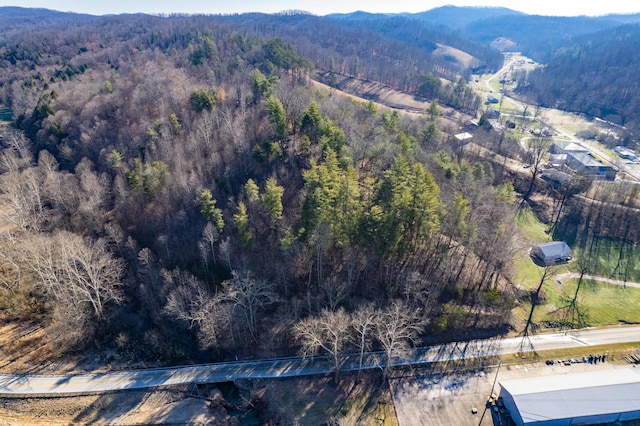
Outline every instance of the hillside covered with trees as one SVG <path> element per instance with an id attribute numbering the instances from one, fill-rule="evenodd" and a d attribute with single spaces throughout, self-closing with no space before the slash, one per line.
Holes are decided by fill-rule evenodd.
<path id="1" fill-rule="evenodd" d="M 633 64 L 637 64 L 637 44 L 640 15 L 608 15 L 596 17 L 579 16 L 573 17 L 529 15 L 504 8 L 444 6 L 420 13 L 400 15 L 355 13 L 335 17 L 351 22 L 353 26 L 368 28 L 378 33 L 410 42 L 415 35 L 430 31 L 434 34 L 427 39 L 459 48 L 480 60 L 470 71 L 481 73 L 497 69 L 501 63 L 486 46 L 490 45 L 504 52 L 520 52 L 543 66 L 532 73 L 517 76 L 519 93 L 531 104 L 571 111 L 603 119 L 628 128 L 629 132 L 623 132 L 623 144 L 634 147 L 638 128 L 637 106 L 635 96 L 638 78 L 633 71 Z"/>
<path id="2" fill-rule="evenodd" d="M 543 67 L 520 77 L 520 92 L 538 104 L 586 114 L 593 117 L 598 117 L 624 127 L 637 135 L 640 129 L 639 100 L 637 94 L 640 88 L 640 78 L 635 70 L 640 58 L 638 51 L 640 43 L 640 24 L 632 24 L 576 38 L 571 45 L 557 51 L 554 57 Z M 627 140 L 626 144 L 636 147 L 636 138 Z"/>
<path id="3" fill-rule="evenodd" d="M 430 116 L 410 120 L 393 111 L 316 91 L 309 82 L 314 70 L 332 62 L 309 49 L 269 35 L 249 18 L 207 17 L 112 16 L 77 22 L 61 30 L 48 24 L 4 35 L 1 50 L 2 102 L 13 110 L 16 128 L 7 128 L 2 141 L 2 193 L 11 230 L 2 236 L 3 318 L 31 320 L 38 317 L 59 331 L 53 334 L 74 348 L 94 342 L 116 347 L 122 356 L 158 360 L 223 359 L 231 354 L 270 355 L 317 349 L 304 336 L 321 333 L 322 323 L 347 316 L 350 323 L 368 322 L 365 342 L 381 349 L 386 343 L 382 327 L 394 314 L 405 323 L 410 312 L 411 332 L 392 345 L 404 345 L 444 331 L 504 328 L 512 299 L 507 288 L 511 251 L 497 249 L 509 246 L 514 222 L 511 185 L 495 185 L 492 167 L 456 156 L 446 133 L 439 131 L 437 107 Z M 377 62 L 363 55 L 361 73 L 368 76 Z M 437 65 L 424 62 L 424 72 L 436 71 Z M 357 341 L 344 341 L 344 349 L 357 347 Z"/>

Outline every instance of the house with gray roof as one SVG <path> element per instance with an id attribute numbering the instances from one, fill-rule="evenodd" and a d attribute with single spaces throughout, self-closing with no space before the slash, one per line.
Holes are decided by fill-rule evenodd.
<path id="1" fill-rule="evenodd" d="M 572 251 L 566 243 L 562 241 L 556 241 L 538 245 L 531 248 L 530 252 L 530 256 L 535 264 L 542 267 L 568 263 L 572 258 Z"/>

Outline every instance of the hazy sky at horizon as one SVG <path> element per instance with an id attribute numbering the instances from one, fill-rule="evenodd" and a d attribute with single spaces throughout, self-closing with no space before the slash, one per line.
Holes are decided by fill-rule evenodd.
<path id="1" fill-rule="evenodd" d="M 303 1 L 287 0 L 242 0 L 238 1 L 220 0 L 116 0 L 105 1 L 84 0 L 0 0 L 0 6 L 13 6 L 43 8 L 98 15 L 142 12 L 152 14 L 184 13 L 221 14 L 253 12 L 274 13 L 285 10 L 303 10 L 319 15 L 334 13 L 347 13 L 359 10 L 382 13 L 418 12 L 425 11 L 444 5 L 505 7 L 514 10 L 531 14 L 558 16 L 573 16 L 582 15 L 597 16 L 615 13 L 640 13 L 640 4 L 627 0 L 617 0 L 592 2 L 571 0 L 525 0 L 425 0 L 421 1 L 409 0 L 351 0 L 307 0 Z"/>

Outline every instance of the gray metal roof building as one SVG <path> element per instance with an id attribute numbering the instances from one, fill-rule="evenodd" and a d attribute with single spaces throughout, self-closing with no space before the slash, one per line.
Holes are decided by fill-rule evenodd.
<path id="1" fill-rule="evenodd" d="M 588 425 L 640 419 L 640 368 L 621 368 L 574 374 L 569 374 L 504 381 L 500 382 L 501 390 L 500 395 L 515 424 L 521 426 Z"/>
<path id="2" fill-rule="evenodd" d="M 571 259 L 572 251 L 566 243 L 562 241 L 556 241 L 547 243 L 532 247 L 530 254 L 533 261 L 540 266 L 547 266 L 566 263 Z"/>

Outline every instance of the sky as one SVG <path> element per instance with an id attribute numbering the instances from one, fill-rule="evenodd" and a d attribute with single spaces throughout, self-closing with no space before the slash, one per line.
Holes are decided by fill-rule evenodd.
<path id="1" fill-rule="evenodd" d="M 614 13 L 640 13 L 640 5 L 637 1 L 625 0 L 593 1 L 577 0 L 391 0 L 226 0 L 40 0 L 0 0 L 0 6 L 14 6 L 44 8 L 68 12 L 68 11 L 98 15 L 142 12 L 152 14 L 186 13 L 219 14 L 254 12 L 276 13 L 285 10 L 302 10 L 319 15 L 334 13 L 347 13 L 359 10 L 380 13 L 421 12 L 445 5 L 503 7 L 530 14 L 553 16 L 574 16 L 578 15 L 599 16 Z"/>

